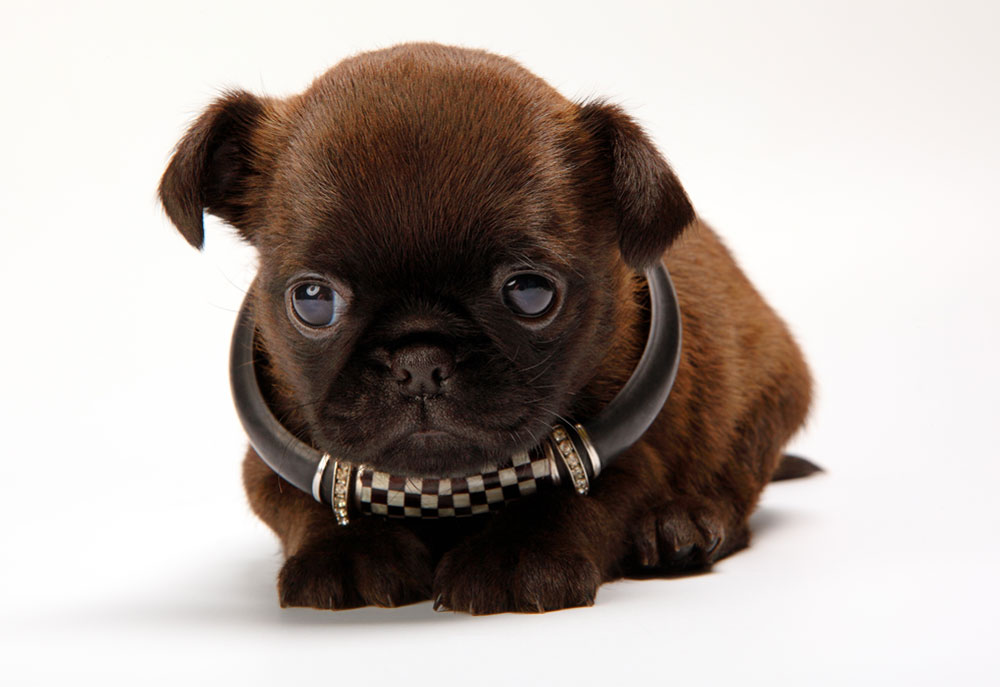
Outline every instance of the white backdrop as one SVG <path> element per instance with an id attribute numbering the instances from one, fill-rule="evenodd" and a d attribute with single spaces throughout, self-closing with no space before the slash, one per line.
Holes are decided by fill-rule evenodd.
<path id="1" fill-rule="evenodd" d="M 4 684 L 178 684 L 440 684 L 509 685 L 551 678 L 583 684 L 846 684 L 997 684 L 998 551 L 996 498 L 1000 319 L 997 308 L 1000 10 L 991 2 L 675 2 L 551 3 L 329 2 L 13 3 L 0 9 L 0 132 L 0 286 L 2 293 L 0 545 L 0 662 Z M 808 355 L 819 387 L 811 422 L 791 447 L 828 467 L 824 477 L 769 487 L 755 520 L 756 543 L 706 575 L 681 579 L 619 582 L 602 587 L 595 607 L 536 616 L 469 617 L 431 612 L 430 605 L 336 613 L 278 609 L 273 582 L 281 561 L 277 543 L 248 510 L 238 478 L 244 440 L 229 399 L 225 360 L 234 311 L 253 272 L 254 255 L 217 222 L 208 222 L 205 253 L 192 251 L 162 216 L 153 193 L 171 148 L 191 119 L 225 86 L 278 95 L 296 92 L 341 57 L 406 40 L 431 40 L 480 47 L 513 56 L 571 97 L 608 96 L 640 119 L 672 162 L 701 214 L 717 227 L 759 288 L 789 323 Z"/>

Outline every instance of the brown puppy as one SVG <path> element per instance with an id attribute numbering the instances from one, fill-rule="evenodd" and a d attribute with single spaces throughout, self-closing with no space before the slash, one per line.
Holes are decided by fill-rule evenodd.
<path id="1" fill-rule="evenodd" d="M 432 598 L 446 608 L 478 613 L 549 610 L 592 603 L 600 583 L 637 571 L 673 572 L 705 567 L 748 544 L 747 518 L 780 464 L 782 446 L 803 422 L 811 398 L 809 372 L 786 327 L 755 291 L 712 230 L 698 220 L 681 185 L 643 131 L 617 107 L 599 103 L 575 104 L 511 60 L 479 51 L 414 43 L 357 56 L 332 68 L 301 95 L 282 100 L 232 92 L 211 105 L 181 140 L 160 185 L 161 198 L 168 215 L 191 245 L 202 246 L 204 209 L 227 221 L 260 252 L 260 270 L 251 291 L 266 358 L 270 402 L 291 430 L 319 449 L 398 474 L 447 476 L 472 473 L 539 442 L 555 418 L 589 418 L 613 397 L 632 371 L 645 341 L 645 287 L 639 269 L 663 258 L 674 278 L 683 316 L 684 348 L 676 385 L 656 423 L 635 446 L 604 471 L 587 498 L 563 488 L 513 503 L 497 515 L 434 521 L 358 518 L 339 528 L 330 511 L 283 481 L 249 450 L 243 474 L 251 506 L 282 540 L 287 559 L 277 583 L 282 605 L 327 608 L 397 605 Z"/>

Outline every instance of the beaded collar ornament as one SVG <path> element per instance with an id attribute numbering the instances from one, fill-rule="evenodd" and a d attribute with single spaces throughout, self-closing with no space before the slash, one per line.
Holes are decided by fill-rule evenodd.
<path id="1" fill-rule="evenodd" d="M 260 389 L 254 357 L 255 327 L 248 297 L 242 305 L 233 334 L 230 358 L 230 380 L 237 412 L 253 448 L 267 465 L 292 485 L 331 506 L 339 524 L 347 525 L 352 513 L 429 518 L 467 516 L 498 510 L 508 501 L 533 494 L 545 485 L 571 485 L 579 495 L 586 495 L 603 468 L 636 442 L 655 420 L 670 393 L 679 365 L 681 346 L 681 320 L 676 294 L 666 268 L 659 262 L 645 272 L 650 294 L 651 314 L 646 347 L 630 379 L 612 401 L 595 417 L 585 422 L 557 422 L 538 446 L 512 456 L 509 464 L 489 472 L 458 478 L 422 478 L 393 475 L 320 451 L 298 439 L 273 416 Z"/>

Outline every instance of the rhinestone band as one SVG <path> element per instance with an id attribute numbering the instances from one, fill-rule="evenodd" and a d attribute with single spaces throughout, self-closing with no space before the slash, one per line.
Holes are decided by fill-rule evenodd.
<path id="1" fill-rule="evenodd" d="M 339 525 L 344 526 L 349 523 L 348 511 L 348 507 L 350 488 L 350 477 L 352 469 L 352 465 L 348 462 L 344 461 L 335 461 L 334 466 L 334 480 L 332 494 L 332 507 Z"/>
<path id="2" fill-rule="evenodd" d="M 558 448 L 559 453 L 569 473 L 576 491 L 581 495 L 586 495 L 589 490 L 589 482 L 586 471 L 575 446 L 565 429 L 561 426 L 557 426 L 553 430 L 551 435 Z"/>
<path id="3" fill-rule="evenodd" d="M 592 469 L 592 475 L 595 479 L 600 474 L 602 466 L 600 458 L 595 447 L 594 447 L 586 430 L 581 424 L 575 422 L 574 426 L 588 456 Z"/>

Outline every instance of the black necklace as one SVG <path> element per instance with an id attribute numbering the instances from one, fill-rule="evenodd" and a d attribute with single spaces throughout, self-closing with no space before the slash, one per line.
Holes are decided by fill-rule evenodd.
<path id="1" fill-rule="evenodd" d="M 511 457 L 510 465 L 492 471 L 461 478 L 417 478 L 392 475 L 321 452 L 292 435 L 272 414 L 259 387 L 253 355 L 255 328 L 248 297 L 243 302 L 233 334 L 230 359 L 230 378 L 236 409 L 253 448 L 270 468 L 297 488 L 312 494 L 317 501 L 331 505 L 339 523 L 346 526 L 352 509 L 364 514 L 431 518 L 480 514 L 501 508 L 505 502 L 534 493 L 544 484 L 570 484 L 583 496 L 604 467 L 636 442 L 654 421 L 666 401 L 676 377 L 681 351 L 681 320 L 676 295 L 667 269 L 659 263 L 645 271 L 650 293 L 651 315 L 646 347 L 629 380 L 612 401 L 594 418 L 580 423 L 559 421 L 539 446 Z"/>

